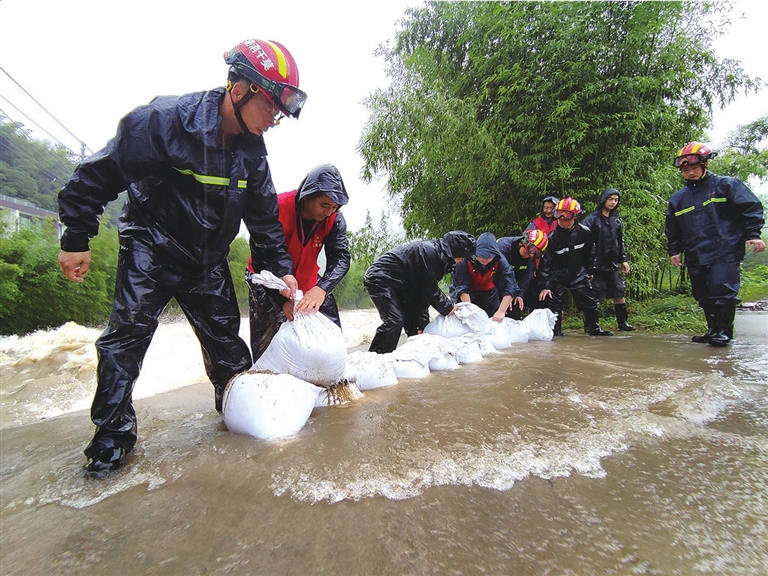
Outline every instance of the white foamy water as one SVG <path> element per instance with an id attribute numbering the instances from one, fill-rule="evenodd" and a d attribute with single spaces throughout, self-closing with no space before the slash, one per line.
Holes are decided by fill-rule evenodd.
<path id="1" fill-rule="evenodd" d="M 0 338 L 0 368 L 3 376 L 0 385 L 0 409 L 3 417 L 0 427 L 21 425 L 71 412 L 90 408 L 96 384 L 95 371 L 97 358 L 94 343 L 101 333 L 100 329 L 86 328 L 74 323 L 68 323 L 56 329 L 38 331 L 22 337 L 12 336 Z M 204 367 L 199 343 L 187 321 L 183 320 L 163 323 L 159 326 L 145 357 L 141 373 L 135 384 L 133 398 L 138 400 L 201 382 L 209 382 Z M 375 310 L 361 310 L 341 312 L 345 340 L 350 348 L 368 344 L 380 320 Z M 248 319 L 241 320 L 240 336 L 249 343 Z"/>

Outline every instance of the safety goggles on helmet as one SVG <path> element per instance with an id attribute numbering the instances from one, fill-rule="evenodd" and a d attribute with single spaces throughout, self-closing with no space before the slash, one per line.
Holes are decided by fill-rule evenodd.
<path id="1" fill-rule="evenodd" d="M 576 213 L 572 211 L 568 210 L 556 210 L 554 214 L 556 219 L 564 218 L 567 220 L 569 220 L 575 217 Z"/>
<path id="2" fill-rule="evenodd" d="M 686 164 L 691 166 L 695 166 L 701 163 L 704 159 L 701 155 L 697 154 L 688 154 L 690 155 L 681 156 L 674 158 L 674 167 L 679 168 Z"/>
<path id="3" fill-rule="evenodd" d="M 307 94 L 295 87 L 268 79 L 253 69 L 249 67 L 246 74 L 239 71 L 242 66 L 234 65 L 230 68 L 237 74 L 244 77 L 263 90 L 268 95 L 283 114 L 297 118 L 307 98 Z"/>
<path id="4" fill-rule="evenodd" d="M 685 165 L 695 166 L 701 163 L 714 158 L 718 154 L 712 151 L 705 145 L 698 142 L 689 142 L 682 148 L 678 152 L 673 162 L 674 168 L 680 168 Z"/>

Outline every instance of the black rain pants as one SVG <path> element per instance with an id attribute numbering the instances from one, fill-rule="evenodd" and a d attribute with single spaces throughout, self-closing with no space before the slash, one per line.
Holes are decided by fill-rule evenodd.
<path id="1" fill-rule="evenodd" d="M 132 403 L 134 384 L 139 375 L 144 357 L 158 325 L 158 317 L 174 296 L 200 342 L 207 375 L 213 384 L 218 399 L 232 376 L 249 368 L 252 363 L 248 347 L 239 335 L 240 315 L 228 264 L 225 260 L 209 269 L 192 272 L 159 254 L 150 245 L 136 238 L 121 235 L 114 303 L 108 326 L 96 342 L 98 359 L 97 372 L 97 388 L 91 409 L 91 418 L 96 427 L 95 435 L 85 450 L 86 458 L 97 457 L 102 451 L 122 446 L 128 454 L 137 440 L 137 419 Z"/>

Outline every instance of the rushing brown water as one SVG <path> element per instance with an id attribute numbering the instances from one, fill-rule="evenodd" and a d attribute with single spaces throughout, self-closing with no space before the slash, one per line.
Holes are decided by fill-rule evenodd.
<path id="1" fill-rule="evenodd" d="M 685 336 L 622 336 L 595 338 L 574 333 L 555 341 L 522 343 L 470 365 L 366 392 L 364 398 L 347 406 L 316 409 L 306 426 L 293 438 L 268 442 L 227 432 L 213 406 L 212 386 L 200 383 L 138 400 L 139 440 L 126 468 L 105 482 L 84 479 L 82 450 L 92 431 L 87 412 L 73 400 L 65 413 L 42 420 L 30 414 L 55 413 L 45 405 L 46 389 L 59 407 L 68 403 L 61 390 L 80 398 L 84 368 L 61 351 L 37 355 L 25 364 L 3 355 L 0 568 L 1 574 L 362 574 L 705 574 L 762 575 L 768 571 L 768 313 L 750 313 L 737 316 L 737 342 L 725 350 L 694 344 Z M 152 370 L 141 376 L 166 387 L 169 375 Z"/>

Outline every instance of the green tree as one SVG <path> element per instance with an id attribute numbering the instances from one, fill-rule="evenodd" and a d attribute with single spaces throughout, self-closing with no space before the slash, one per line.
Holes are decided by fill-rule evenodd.
<path id="1" fill-rule="evenodd" d="M 58 326 L 69 321 L 85 325 L 100 325 L 107 321 L 112 305 L 118 247 L 117 231 L 113 229 L 105 230 L 91 241 L 92 262 L 88 273 L 82 283 L 74 283 L 64 278 L 59 269 L 57 258 L 59 247 L 57 235 L 51 219 L 34 226 L 26 227 L 9 237 L 0 238 L 0 281 L 3 285 L 3 296 L 0 300 L 0 331 L 4 334 L 21 334 L 44 328 Z M 7 295 L 13 298 L 12 303 L 6 304 Z"/>
<path id="2" fill-rule="evenodd" d="M 368 268 L 379 256 L 402 242 L 403 236 L 389 229 L 387 214 L 382 211 L 378 227 L 374 227 L 370 212 L 367 210 L 365 222 L 362 228 L 350 234 L 350 242 L 351 264 L 348 272 L 333 292 L 340 308 L 350 309 L 367 308 L 372 304 L 363 286 L 363 278 Z"/>
<path id="3" fill-rule="evenodd" d="M 669 195 L 679 187 L 679 177 L 670 165 L 670 157 L 681 143 L 704 136 L 713 108 L 730 102 L 739 91 L 759 90 L 761 81 L 751 79 L 735 61 L 716 58 L 711 43 L 726 27 L 716 19 L 727 17 L 727 4 L 692 2 L 429 2 L 425 7 L 409 9 L 394 43 L 378 50 L 388 63 L 391 85 L 370 95 L 365 102 L 371 113 L 359 144 L 366 180 L 386 175 L 386 190 L 400 208 L 407 234 L 435 237 L 457 227 L 473 233 L 489 230 L 499 235 L 517 234 L 535 215 L 543 195 L 572 196 L 592 207 L 601 190 L 611 186 L 622 190 L 622 217 L 635 272 L 629 277 L 630 294 L 647 294 L 667 269 L 662 220 Z"/>

